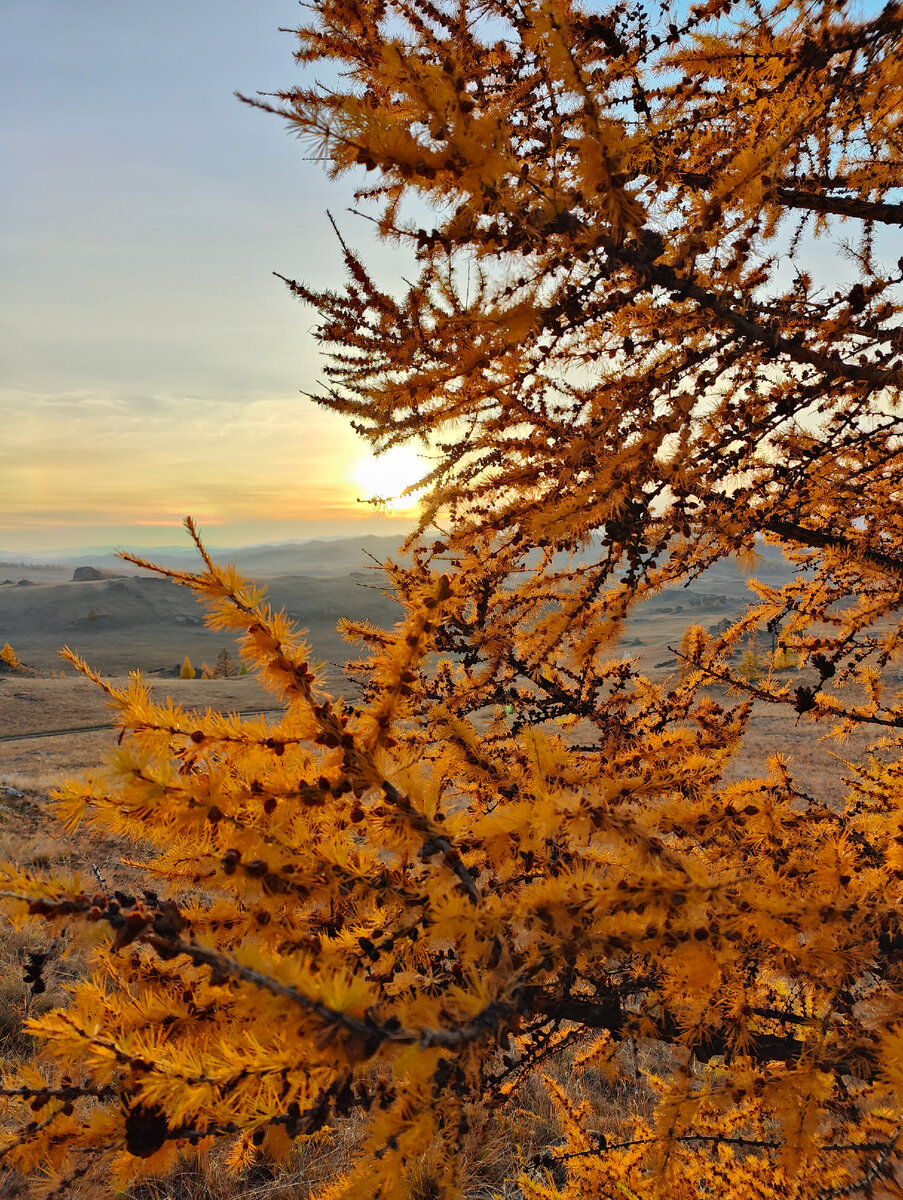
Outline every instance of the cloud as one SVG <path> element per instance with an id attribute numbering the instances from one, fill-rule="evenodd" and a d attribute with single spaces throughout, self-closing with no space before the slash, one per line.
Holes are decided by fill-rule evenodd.
<path id="1" fill-rule="evenodd" d="M 174 523 L 188 512 L 212 523 L 271 520 L 277 522 L 361 518 L 353 469 L 367 449 L 342 419 L 299 397 L 264 395 L 212 399 L 187 395 L 106 394 L 71 392 L 29 394 L 0 393 L 0 421 L 5 432 L 0 479 L 0 509 L 5 519 L 0 528 L 11 529 L 55 524 Z"/>

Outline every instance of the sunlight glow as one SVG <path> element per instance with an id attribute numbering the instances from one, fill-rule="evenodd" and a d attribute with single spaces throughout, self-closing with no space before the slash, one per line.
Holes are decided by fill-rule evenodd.
<path id="1" fill-rule="evenodd" d="M 416 506 L 417 494 L 406 496 L 400 495 L 405 489 L 418 481 L 429 469 L 429 464 L 413 447 L 397 446 L 378 456 L 368 455 L 361 459 L 354 465 L 352 473 L 355 484 L 360 488 L 359 500 L 381 500 L 385 508 L 391 511 L 405 510 Z"/>

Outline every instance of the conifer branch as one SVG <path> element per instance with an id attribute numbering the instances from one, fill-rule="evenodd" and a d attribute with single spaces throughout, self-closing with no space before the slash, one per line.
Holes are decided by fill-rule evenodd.
<path id="1" fill-rule="evenodd" d="M 313 0 L 298 37 L 298 64 L 321 66 L 323 80 L 251 102 L 284 118 L 331 173 L 373 172 L 354 198 L 377 236 L 412 250 L 417 268 L 396 285 L 377 280 L 328 213 L 346 281 L 322 289 L 279 275 L 319 315 L 314 335 L 328 356 L 317 400 L 380 448 L 418 441 L 433 452 L 419 525 L 386 578 L 405 615 L 393 630 L 346 622 L 341 632 L 364 643 L 354 707 L 324 694 L 309 649 L 258 587 L 209 555 L 194 521 L 185 521 L 201 569 L 159 573 L 194 592 L 282 708 L 275 723 L 157 704 L 138 678 L 122 689 L 70 655 L 113 704 L 121 739 L 107 769 L 53 794 L 62 820 L 154 848 L 141 898 L 8 863 L 0 867 L 0 899 L 16 919 L 109 928 L 62 1007 L 28 1015 L 43 1054 L 0 1085 L 9 1126 L 6 1160 L 26 1175 L 53 1163 L 60 1193 L 83 1177 L 83 1158 L 151 1171 L 181 1146 L 231 1140 L 233 1166 L 328 1129 L 360 1158 L 324 1187 L 332 1200 L 414 1193 L 440 1199 L 483 1187 L 484 1148 L 511 1141 L 506 1105 L 530 1095 L 542 1064 L 563 1143 L 537 1146 L 532 1166 L 556 1171 L 554 1180 L 521 1179 L 514 1153 L 489 1184 L 546 1198 L 672 1192 L 675 1200 L 872 1195 L 893 1178 L 903 1124 L 901 706 L 887 696 L 903 646 L 902 268 L 876 227 L 901 224 L 903 7 L 860 16 L 848 4 L 708 1 L 662 12 L 632 0 L 592 13 L 574 3 Z M 760 551 L 762 537 L 788 549 L 745 612 L 713 630 L 691 624 L 669 664 L 642 665 L 656 643 L 631 623 L 692 584 L 710 620 L 712 568 Z M 830 779 L 775 735 L 754 764 L 756 700 L 834 723 L 833 737 L 883 727 L 880 756 L 850 751 Z M 728 658 L 763 625 L 820 683 L 743 680 Z M 20 987 L 35 994 L 44 954 L 28 954 Z M 810 254 L 813 228 L 834 256 Z M 636 628 L 647 648 L 623 645 Z"/>

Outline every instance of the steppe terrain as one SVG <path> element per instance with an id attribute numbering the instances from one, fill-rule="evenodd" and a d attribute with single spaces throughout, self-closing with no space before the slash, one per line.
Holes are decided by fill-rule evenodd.
<path id="1" fill-rule="evenodd" d="M 178 668 L 186 654 L 199 673 L 203 662 L 212 666 L 223 648 L 236 659 L 235 646 L 226 635 L 205 628 L 202 610 L 190 590 L 103 553 L 52 564 L 0 562 L 0 645 L 9 641 L 27 670 L 0 674 L 0 788 L 42 793 L 59 775 L 99 763 L 116 740 L 104 694 L 59 657 L 59 648 L 66 643 L 114 683 L 124 683 L 129 670 L 139 669 L 157 693 L 191 707 L 247 712 L 270 710 L 275 702 L 251 677 L 179 680 Z M 227 553 L 242 571 L 266 584 L 272 606 L 285 610 L 306 634 L 326 688 L 353 698 L 355 686 L 342 675 L 341 664 L 355 653 L 334 629 L 339 617 L 367 618 L 381 625 L 391 625 L 401 616 L 399 606 L 384 589 L 385 577 L 374 564 L 396 550 L 392 538 L 368 538 L 253 547 Z M 708 571 L 689 587 L 671 590 L 649 601 L 632 620 L 622 647 L 654 678 L 665 678 L 677 668 L 672 650 L 690 622 L 710 627 L 741 613 L 750 596 L 746 579 L 737 567 L 728 562 Z M 783 709 L 758 705 L 744 748 L 729 773 L 734 779 L 760 774 L 765 757 L 777 749 L 789 755 L 801 787 L 837 801 L 845 789 L 836 745 L 818 740 L 820 731 Z M 789 563 L 772 551 L 756 565 L 756 577 L 775 584 L 790 577 Z M 196 570 L 197 560 L 188 549 L 165 549 L 156 558 L 174 569 Z M 840 749 L 851 757 L 865 741 L 864 737 Z M 72 580 L 88 566 L 101 578 Z"/>

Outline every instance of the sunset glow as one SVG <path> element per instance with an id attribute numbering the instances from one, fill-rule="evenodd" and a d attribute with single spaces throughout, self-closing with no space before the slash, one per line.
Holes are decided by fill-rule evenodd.
<path id="1" fill-rule="evenodd" d="M 384 500 L 384 507 L 392 511 L 408 510 L 416 506 L 417 495 L 401 495 L 405 490 L 418 482 L 429 469 L 429 462 L 413 448 L 400 445 L 378 456 L 368 455 L 358 461 L 353 470 L 353 480 L 360 491 L 359 500 Z"/>
<path id="2" fill-rule="evenodd" d="M 16 555 L 95 545 L 156 546 L 181 541 L 181 518 L 193 514 L 216 545 L 396 533 L 403 539 L 411 525 L 409 502 L 378 511 L 356 500 L 411 483 L 411 477 L 354 476 L 365 446 L 344 420 L 303 398 L 318 391 L 322 360 L 307 320 L 274 272 L 301 276 L 313 287 L 335 287 L 342 277 L 342 254 L 325 209 L 352 201 L 354 182 L 331 182 L 306 161 L 278 122 L 263 120 L 234 97 L 278 80 L 290 84 L 293 70 L 281 28 L 295 24 L 296 0 L 221 0 L 212 26 L 207 7 L 166 2 L 151 9 L 124 5 L 74 6 L 66 0 L 8 0 L 3 52 L 9 184 L 0 203 L 11 235 L 0 248 L 4 350 L 0 371 L 0 554 Z M 405 265 L 397 249 L 374 246 L 367 261 L 392 280 Z M 65 94 L 71 127 L 60 123 L 58 94 Z M 144 83 L 133 87 L 133 63 L 141 61 Z"/>

